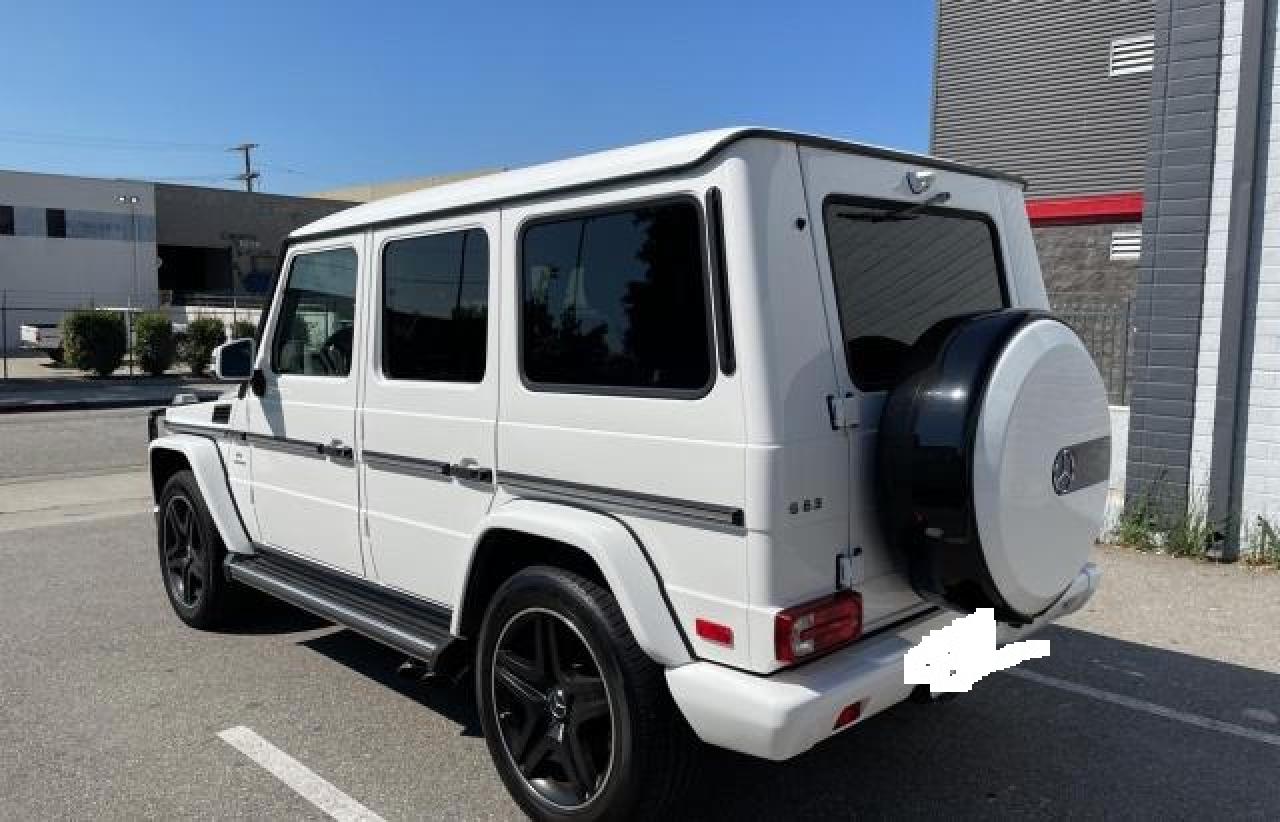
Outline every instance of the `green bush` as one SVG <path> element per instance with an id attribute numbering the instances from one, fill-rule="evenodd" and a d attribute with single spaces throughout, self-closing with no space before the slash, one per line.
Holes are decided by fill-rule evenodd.
<path id="1" fill-rule="evenodd" d="M 64 359 L 71 367 L 103 376 L 111 375 L 122 363 L 127 349 L 126 324 L 123 316 L 113 312 L 90 310 L 83 310 L 67 314 L 62 321 Z"/>
<path id="2" fill-rule="evenodd" d="M 230 339 L 253 338 L 256 334 L 256 325 L 250 322 L 241 320 L 237 320 L 232 323 Z"/>
<path id="3" fill-rule="evenodd" d="M 193 320 L 188 324 L 180 355 L 181 360 L 188 366 L 192 375 L 202 376 L 210 363 L 213 350 L 226 341 L 225 326 L 220 319 L 212 317 L 204 317 Z"/>
<path id="4" fill-rule="evenodd" d="M 170 318 L 162 312 L 140 314 L 134 321 L 134 358 L 142 370 L 154 376 L 161 375 L 173 365 L 177 352 L 177 341 Z"/>

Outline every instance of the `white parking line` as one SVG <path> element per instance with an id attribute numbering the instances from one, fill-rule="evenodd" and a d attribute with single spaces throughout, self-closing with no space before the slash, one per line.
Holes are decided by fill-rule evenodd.
<path id="1" fill-rule="evenodd" d="M 385 822 L 383 819 L 247 727 L 237 726 L 218 733 L 220 738 L 269 772 L 319 809 L 340 822 Z"/>
<path id="2" fill-rule="evenodd" d="M 1224 734 L 1233 735 L 1280 748 L 1280 735 L 1265 732 L 1215 719 L 1173 709 L 1154 703 L 1048 676 L 1021 668 L 1014 668 L 1005 670 L 1006 674 L 1049 687 L 1117 705 L 1141 712 Z"/>

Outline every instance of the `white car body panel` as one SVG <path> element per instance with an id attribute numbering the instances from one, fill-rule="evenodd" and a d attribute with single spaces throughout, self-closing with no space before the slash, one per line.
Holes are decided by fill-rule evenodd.
<path id="1" fill-rule="evenodd" d="M 508 497 L 496 504 L 493 512 L 481 522 L 475 543 L 477 547 L 486 534 L 496 530 L 524 533 L 575 546 L 584 551 L 600 569 L 615 597 L 639 646 L 656 661 L 669 668 L 690 663 L 691 657 L 663 599 L 661 586 L 640 545 L 620 522 L 600 513 L 546 501 Z M 460 634 L 462 611 L 455 610 L 453 631 Z M 457 582 L 460 590 L 464 587 L 471 568 Z"/>
<path id="2" fill-rule="evenodd" d="M 209 437 L 175 432 L 158 438 L 149 443 L 149 453 L 164 450 L 180 453 L 186 460 L 195 478 L 210 514 L 228 551 L 235 553 L 253 553 L 251 539 L 242 521 L 230 487 L 230 482 L 216 441 Z"/>

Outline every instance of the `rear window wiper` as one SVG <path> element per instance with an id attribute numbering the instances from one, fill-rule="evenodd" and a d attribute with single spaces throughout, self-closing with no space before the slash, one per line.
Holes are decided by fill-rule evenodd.
<path id="1" fill-rule="evenodd" d="M 920 212 L 929 207 L 943 204 L 949 201 L 951 194 L 947 192 L 939 192 L 928 199 L 918 203 L 904 203 L 897 207 L 876 211 L 837 212 L 837 216 L 846 219 L 876 223 L 888 221 L 910 220 L 918 216 Z"/>

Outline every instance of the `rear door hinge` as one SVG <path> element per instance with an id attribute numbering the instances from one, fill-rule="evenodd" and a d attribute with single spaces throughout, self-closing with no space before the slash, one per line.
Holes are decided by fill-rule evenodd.
<path id="1" fill-rule="evenodd" d="M 852 589 L 863 581 L 864 571 L 863 550 L 861 546 L 851 546 L 846 552 L 837 555 L 836 586 L 838 590 L 847 590 Z"/>
<path id="2" fill-rule="evenodd" d="M 860 423 L 860 406 L 857 398 L 851 393 L 847 393 L 841 397 L 828 394 L 827 399 L 830 423 L 833 430 L 849 429 L 858 427 Z"/>

